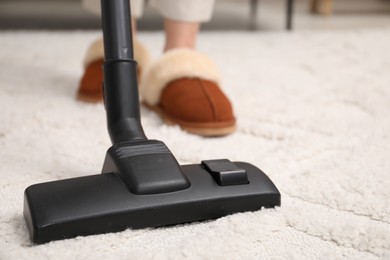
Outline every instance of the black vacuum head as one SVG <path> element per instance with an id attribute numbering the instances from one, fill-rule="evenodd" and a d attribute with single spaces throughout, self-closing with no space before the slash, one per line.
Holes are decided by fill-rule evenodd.
<path id="1" fill-rule="evenodd" d="M 32 241 L 36 243 L 44 243 L 49 241 L 88 235 L 119 231 L 131 228 L 155 227 L 217 218 L 238 212 L 253 211 L 280 205 L 280 194 L 270 179 L 260 170 L 251 164 L 240 162 L 231 162 L 227 160 L 208 160 L 198 164 L 179 166 L 173 156 L 162 142 L 150 140 L 123 143 L 110 148 L 107 153 L 103 174 L 82 177 L 33 185 L 27 188 L 25 192 L 24 215 L 28 225 Z"/>

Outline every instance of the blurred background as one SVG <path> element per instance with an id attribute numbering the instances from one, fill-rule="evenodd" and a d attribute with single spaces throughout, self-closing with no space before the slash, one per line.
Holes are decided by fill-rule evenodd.
<path id="1" fill-rule="evenodd" d="M 287 26 L 288 14 L 288 2 L 292 3 L 294 7 L 292 13 L 292 25 L 294 30 L 321 29 L 340 29 L 357 28 L 378 27 L 390 25 L 390 0 L 217 0 L 215 12 L 212 21 L 204 25 L 203 30 L 285 30 Z M 5 30 L 19 29 L 30 30 L 39 30 L 43 29 L 58 30 L 91 29 L 100 29 L 100 18 L 82 9 L 80 0 L 0 0 L 0 29 Z M 139 24 L 139 29 L 152 31 L 162 29 L 161 18 L 151 7 L 146 7 L 144 15 Z"/>

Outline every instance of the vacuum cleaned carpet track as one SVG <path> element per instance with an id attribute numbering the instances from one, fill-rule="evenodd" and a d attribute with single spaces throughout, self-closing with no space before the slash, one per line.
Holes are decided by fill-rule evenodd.
<path id="1" fill-rule="evenodd" d="M 87 46 L 98 36 L 99 32 L 1 32 L 0 38 L 0 259 L 298 259 L 390 259 L 390 252 L 390 28 L 372 30 L 280 33 L 203 33 L 199 39 L 199 49 L 214 58 L 221 68 L 224 88 L 233 101 L 238 121 L 238 132 L 225 138 L 202 138 L 187 134 L 176 127 L 167 126 L 152 112 L 142 109 L 142 119 L 147 137 L 163 140 L 182 163 L 199 163 L 202 159 L 223 158 L 253 163 L 268 174 L 282 192 L 282 206 L 278 208 L 234 215 L 211 221 L 155 229 L 127 230 L 123 232 L 58 241 L 38 246 L 31 244 L 22 214 L 24 188 L 35 183 L 100 173 L 105 153 L 110 144 L 106 129 L 104 106 L 80 103 L 75 100 L 75 94 L 82 71 L 82 60 Z M 162 33 L 141 33 L 140 38 L 156 57 L 162 48 L 163 37 Z"/>

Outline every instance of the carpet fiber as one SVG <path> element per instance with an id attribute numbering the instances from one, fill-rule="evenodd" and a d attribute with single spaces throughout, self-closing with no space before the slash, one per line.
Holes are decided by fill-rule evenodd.
<path id="1" fill-rule="evenodd" d="M 31 243 L 22 214 L 24 188 L 35 183 L 100 173 L 106 149 L 111 145 L 105 127 L 105 112 L 102 104 L 93 105 L 77 102 L 74 97 L 82 70 L 81 64 L 84 53 L 90 42 L 98 36 L 98 32 L 1 32 L 0 38 L 0 259 L 239 259 L 390 259 L 390 253 L 390 28 L 377 30 L 280 33 L 207 33 L 200 35 L 199 49 L 215 59 L 222 71 L 224 88 L 233 101 L 238 121 L 238 132 L 225 138 L 202 138 L 184 133 L 179 128 L 167 126 L 153 113 L 142 107 L 142 118 L 147 137 L 164 140 L 181 163 L 199 163 L 202 159 L 225 158 L 250 162 L 258 166 L 274 180 L 282 195 L 281 208 L 232 215 L 217 220 L 156 229 L 128 230 L 119 233 L 84 237 L 35 246 Z M 162 33 L 143 33 L 139 36 L 156 58 L 162 47 L 163 37 Z"/>

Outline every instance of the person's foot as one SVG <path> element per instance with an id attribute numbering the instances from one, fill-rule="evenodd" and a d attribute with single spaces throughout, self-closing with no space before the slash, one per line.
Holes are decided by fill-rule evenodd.
<path id="1" fill-rule="evenodd" d="M 175 49 L 167 52 L 156 62 L 150 67 L 143 76 L 140 90 L 145 105 L 159 114 L 166 123 L 178 125 L 187 132 L 203 136 L 221 136 L 229 134 L 235 131 L 236 123 L 231 103 L 219 87 L 219 73 L 215 64 L 210 58 L 193 50 L 187 49 Z"/>
<path id="2" fill-rule="evenodd" d="M 102 85 L 103 79 L 103 72 L 102 68 L 104 61 L 104 47 L 102 39 L 99 39 L 92 43 L 87 52 L 84 61 L 84 67 L 85 69 L 82 78 L 81 77 L 79 88 L 77 94 L 77 99 L 81 101 L 88 102 L 99 102 L 103 101 L 103 89 Z M 141 44 L 137 41 L 134 41 L 134 51 L 135 59 L 138 64 L 137 73 L 139 79 L 143 69 L 146 67 L 146 66 L 149 61 L 149 54 L 146 48 Z"/>

